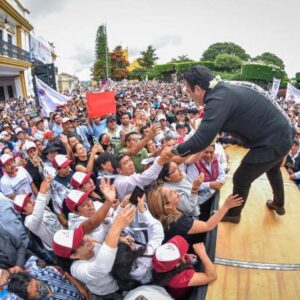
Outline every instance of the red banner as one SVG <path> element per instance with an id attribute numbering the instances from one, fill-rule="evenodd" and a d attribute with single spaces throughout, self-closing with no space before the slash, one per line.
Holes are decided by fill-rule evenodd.
<path id="1" fill-rule="evenodd" d="M 115 93 L 113 92 L 100 92 L 98 93 L 86 93 L 88 118 L 89 117 L 90 118 L 96 117 L 100 117 L 105 115 L 112 114 L 116 113 L 116 106 Z"/>

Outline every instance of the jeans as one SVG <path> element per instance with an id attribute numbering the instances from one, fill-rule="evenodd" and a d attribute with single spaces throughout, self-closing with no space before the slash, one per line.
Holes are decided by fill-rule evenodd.
<path id="1" fill-rule="evenodd" d="M 236 216 L 240 215 L 243 208 L 246 203 L 251 185 L 253 181 L 264 173 L 266 173 L 272 189 L 273 193 L 273 198 L 274 204 L 280 207 L 284 207 L 284 189 L 282 176 L 280 168 L 283 158 L 278 159 L 280 160 L 257 164 L 244 163 L 243 161 L 234 174 L 233 179 L 233 195 L 237 194 L 242 197 L 244 201 L 241 206 L 230 209 L 227 213 L 227 215 L 232 216 Z"/>

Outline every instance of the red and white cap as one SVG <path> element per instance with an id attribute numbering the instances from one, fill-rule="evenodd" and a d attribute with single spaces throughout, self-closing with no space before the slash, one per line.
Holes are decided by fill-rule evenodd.
<path id="1" fill-rule="evenodd" d="M 16 196 L 13 202 L 14 202 L 14 207 L 18 212 L 22 212 L 22 211 L 26 204 L 30 201 L 30 196 L 31 198 L 32 193 L 28 193 L 27 195 L 16 195 Z"/>
<path id="2" fill-rule="evenodd" d="M 62 168 L 64 168 L 68 166 L 72 163 L 72 160 L 68 160 L 65 155 L 58 154 L 58 156 L 57 154 L 52 162 L 53 167 L 57 169 Z"/>
<path id="3" fill-rule="evenodd" d="M 55 254 L 60 257 L 64 257 L 66 258 L 70 256 L 72 252 L 72 251 L 79 247 L 82 242 L 84 234 L 83 233 L 83 229 L 81 224 L 79 227 L 74 230 L 60 230 L 55 233 L 53 239 L 52 244 L 52 248 Z"/>
<path id="4" fill-rule="evenodd" d="M 35 143 L 31 141 L 28 141 L 28 139 L 25 143 L 25 150 L 28 151 L 31 149 L 36 149 L 37 148 Z"/>
<path id="5" fill-rule="evenodd" d="M 64 117 L 63 119 L 62 117 L 62 123 L 66 123 L 72 120 L 68 117 Z"/>
<path id="6" fill-rule="evenodd" d="M 187 254 L 188 248 L 188 244 L 184 238 L 178 235 L 177 235 L 172 238 L 166 243 L 158 247 L 156 250 L 152 260 L 154 270 L 159 273 L 163 273 L 168 272 L 174 269 L 182 258 Z"/>
<path id="7" fill-rule="evenodd" d="M 77 190 L 71 190 L 65 200 L 66 205 L 70 212 L 74 212 L 78 206 L 82 204 L 89 196 L 92 192 L 93 191 L 90 191 L 85 193 L 81 191 Z"/>
<path id="8" fill-rule="evenodd" d="M 83 184 L 87 183 L 90 178 L 92 174 L 92 173 L 87 174 L 87 173 L 77 171 L 77 172 L 74 173 L 70 181 L 70 182 L 74 189 L 76 189 L 81 188 Z"/>
<path id="9" fill-rule="evenodd" d="M 9 162 L 12 160 L 14 160 L 14 159 L 11 155 L 7 154 L 3 154 L 0 158 L 1 164 L 4 166 Z"/>
<path id="10" fill-rule="evenodd" d="M 16 135 L 17 135 L 21 132 L 23 132 L 22 128 L 18 127 L 14 129 Z"/>

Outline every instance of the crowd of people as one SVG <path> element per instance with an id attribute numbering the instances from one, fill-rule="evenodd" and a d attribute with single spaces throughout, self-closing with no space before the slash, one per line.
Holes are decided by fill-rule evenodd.
<path id="1" fill-rule="evenodd" d="M 119 83 L 115 85 L 117 113 L 88 119 L 84 89 L 79 89 L 70 94 L 70 102 L 47 116 L 31 114 L 36 109 L 34 101 L 14 99 L 0 103 L 0 149 L 1 153 L 0 206 L 0 288 L 4 299 L 147 299 L 147 295 L 161 299 L 186 299 L 192 287 L 207 284 L 217 279 L 216 269 L 207 254 L 203 242 L 203 233 L 213 230 L 229 210 L 242 205 L 243 199 L 237 195 L 230 195 L 221 207 L 211 217 L 210 205 L 217 191 L 221 189 L 226 179 L 228 157 L 223 150 L 227 143 L 240 144 L 230 133 L 222 133 L 203 151 L 186 157 L 170 156 L 170 147 L 183 143 L 191 137 L 200 125 L 204 114 L 203 109 L 195 106 L 181 82 L 167 83 L 151 81 Z M 279 99 L 278 102 L 287 113 L 298 132 L 285 164 L 293 181 L 300 182 L 300 154 L 299 150 L 300 132 L 300 105 Z M 200 261 L 204 271 L 199 271 Z"/>

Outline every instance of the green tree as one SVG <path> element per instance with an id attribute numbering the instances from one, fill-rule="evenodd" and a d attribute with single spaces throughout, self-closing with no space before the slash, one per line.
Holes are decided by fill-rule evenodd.
<path id="1" fill-rule="evenodd" d="M 250 59 L 250 55 L 248 55 L 244 49 L 238 45 L 235 44 L 230 42 L 225 42 L 221 43 L 216 43 L 209 46 L 208 49 L 203 52 L 201 60 L 206 61 L 215 61 L 216 57 L 220 54 L 224 54 L 224 53 L 232 55 L 234 55 L 240 58 L 241 60 L 246 61 Z"/>
<path id="2" fill-rule="evenodd" d="M 147 49 L 148 50 L 140 52 L 141 56 L 138 60 L 138 62 L 142 68 L 144 68 L 148 70 L 152 68 L 157 60 L 158 60 L 158 58 L 155 53 L 156 50 L 150 45 Z"/>
<path id="3" fill-rule="evenodd" d="M 261 61 L 267 64 L 272 64 L 279 67 L 283 70 L 284 70 L 285 66 L 282 59 L 281 59 L 277 56 L 275 54 L 268 52 L 266 52 L 262 54 L 253 58 L 252 60 L 257 62 Z"/>
<path id="4" fill-rule="evenodd" d="M 107 64 L 108 62 L 108 70 L 109 68 L 109 58 L 107 63 L 106 58 L 106 56 L 108 52 L 107 41 L 107 36 L 106 29 L 105 25 L 100 25 L 97 31 L 96 37 L 95 48 L 95 54 L 96 60 L 92 68 L 92 76 L 94 80 L 98 81 L 101 79 L 107 79 L 106 63 Z"/>
<path id="5" fill-rule="evenodd" d="M 234 55 L 230 55 L 230 54 L 225 53 L 223 54 L 218 54 L 215 60 L 215 66 L 219 69 L 223 71 L 234 71 L 240 69 L 243 63 L 241 59 L 238 57 Z"/>
<path id="6" fill-rule="evenodd" d="M 111 64 L 111 75 L 112 79 L 117 80 L 122 80 L 128 78 L 129 73 L 127 69 L 127 66 L 129 66 L 129 63 L 126 58 L 124 49 L 121 48 L 123 47 L 119 45 L 115 47 L 115 49 L 110 53 L 109 53 Z"/>
<path id="7" fill-rule="evenodd" d="M 171 62 L 176 63 L 188 62 L 192 62 L 194 60 L 190 59 L 187 55 L 179 55 L 181 56 L 177 56 L 177 58 L 172 58 Z"/>
<path id="8" fill-rule="evenodd" d="M 147 71 L 146 69 L 142 68 L 137 68 L 133 70 L 129 73 L 129 79 L 134 79 L 143 80 L 145 78 Z"/>

